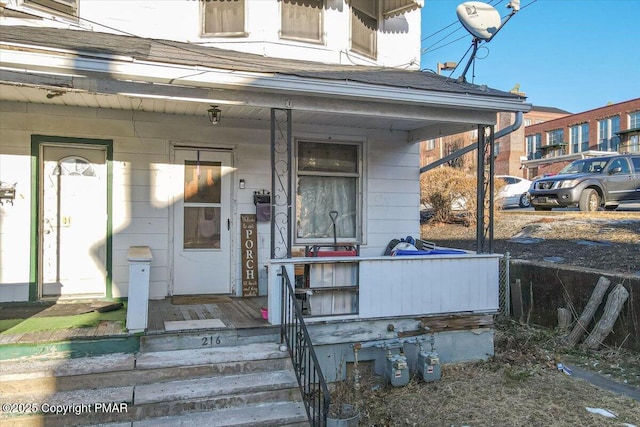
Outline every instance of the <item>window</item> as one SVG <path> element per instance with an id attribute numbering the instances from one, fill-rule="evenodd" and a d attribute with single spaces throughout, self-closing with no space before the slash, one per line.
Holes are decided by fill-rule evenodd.
<path id="1" fill-rule="evenodd" d="M 583 123 L 583 124 L 571 126 L 570 129 L 571 152 L 576 153 L 586 151 L 588 151 L 589 145 L 589 127 L 588 123 Z"/>
<path id="2" fill-rule="evenodd" d="M 547 133 L 547 144 L 550 145 L 558 145 L 563 143 L 564 141 L 564 129 L 557 129 L 551 131 Z"/>
<path id="3" fill-rule="evenodd" d="M 628 147 L 628 151 L 634 153 L 640 152 L 640 135 L 636 134 L 635 135 L 631 135 L 629 138 Z"/>
<path id="4" fill-rule="evenodd" d="M 37 8 L 45 10 L 48 12 L 60 15 L 68 15 L 73 17 L 77 17 L 78 7 L 78 0 L 23 0 L 23 4 L 29 6 L 33 6 Z"/>
<path id="5" fill-rule="evenodd" d="M 524 120 L 525 126 L 530 126 L 532 122 L 531 123 L 531 119 L 526 119 Z"/>
<path id="6" fill-rule="evenodd" d="M 335 223 L 337 240 L 353 242 L 360 241 L 360 214 L 361 148 L 359 144 L 299 141 L 297 145 L 296 235 L 299 242 L 333 242 L 333 225 L 330 211 L 338 211 Z"/>
<path id="7" fill-rule="evenodd" d="M 622 158 L 618 158 L 613 160 L 610 165 L 609 168 L 610 171 L 614 169 L 615 168 L 620 168 L 620 172 L 619 173 L 625 174 L 629 174 L 631 173 L 630 168 L 626 159 Z"/>
<path id="8" fill-rule="evenodd" d="M 640 111 L 639 111 L 629 114 L 629 129 L 636 129 L 640 128 Z"/>
<path id="9" fill-rule="evenodd" d="M 222 164 L 218 162 L 203 162 L 185 161 L 184 170 L 184 234 L 183 249 L 220 249 L 221 204 L 221 178 Z"/>
<path id="10" fill-rule="evenodd" d="M 281 0 L 281 38 L 315 42 L 323 42 L 323 0 Z"/>
<path id="11" fill-rule="evenodd" d="M 541 134 L 535 134 L 533 135 L 526 136 L 526 141 L 527 147 L 526 151 L 529 160 L 540 157 L 536 157 L 536 153 L 540 151 L 541 143 Z"/>
<path id="12" fill-rule="evenodd" d="M 367 0 L 351 0 L 351 50 L 369 57 L 376 58 L 377 54 L 378 7 L 377 6 L 378 2 Z"/>
<path id="13" fill-rule="evenodd" d="M 434 150 L 436 146 L 436 140 L 434 139 L 430 139 L 426 141 L 426 150 L 431 151 L 429 150 Z"/>
<path id="14" fill-rule="evenodd" d="M 200 3 L 203 5 L 202 17 L 203 15 L 203 34 L 210 35 L 220 35 L 225 36 L 244 35 L 245 31 L 245 4 L 244 0 L 209 0 Z"/>
<path id="15" fill-rule="evenodd" d="M 617 134 L 620 130 L 620 116 L 615 116 L 598 121 L 598 149 L 601 151 L 617 151 L 619 147 L 620 139 Z"/>

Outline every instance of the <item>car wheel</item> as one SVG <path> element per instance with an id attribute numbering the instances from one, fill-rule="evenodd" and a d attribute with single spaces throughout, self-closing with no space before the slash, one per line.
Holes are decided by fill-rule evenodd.
<path id="1" fill-rule="evenodd" d="M 519 207 L 522 208 L 526 208 L 531 206 L 529 195 L 528 193 L 525 193 L 521 195 L 519 201 Z"/>
<path id="2" fill-rule="evenodd" d="M 596 190 L 590 188 L 583 191 L 581 195 L 579 203 L 579 207 L 580 211 L 597 211 L 600 205 L 600 198 Z"/>
<path id="3" fill-rule="evenodd" d="M 608 211 L 612 211 L 616 209 L 619 205 L 615 204 L 617 205 L 605 205 L 604 209 Z"/>
<path id="4" fill-rule="evenodd" d="M 552 208 L 550 207 L 538 206 L 534 206 L 534 210 L 537 211 L 551 211 Z"/>

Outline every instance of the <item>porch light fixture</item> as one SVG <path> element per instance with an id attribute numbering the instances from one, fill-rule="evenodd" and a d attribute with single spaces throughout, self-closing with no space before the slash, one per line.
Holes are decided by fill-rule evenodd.
<path id="1" fill-rule="evenodd" d="M 206 110 L 208 111 L 208 116 L 210 121 L 213 125 L 217 125 L 220 122 L 221 118 L 221 110 L 216 106 L 212 105 L 210 109 Z"/>

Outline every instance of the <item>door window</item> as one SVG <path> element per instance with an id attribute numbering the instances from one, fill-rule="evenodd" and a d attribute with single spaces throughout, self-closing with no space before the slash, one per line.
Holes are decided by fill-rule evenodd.
<path id="1" fill-rule="evenodd" d="M 184 190 L 184 224 L 183 249 L 220 249 L 221 192 L 221 162 L 203 162 L 185 161 Z"/>

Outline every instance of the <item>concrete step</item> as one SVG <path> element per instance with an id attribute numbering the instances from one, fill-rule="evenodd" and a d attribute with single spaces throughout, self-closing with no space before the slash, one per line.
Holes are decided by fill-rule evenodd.
<path id="1" fill-rule="evenodd" d="M 282 419 L 275 417 L 276 409 L 268 409 L 271 405 L 289 411 L 302 405 L 303 423 L 306 419 L 296 378 L 286 351 L 280 351 L 278 343 L 259 343 L 241 346 L 141 353 L 134 355 L 120 354 L 77 359 L 41 360 L 34 359 L 0 363 L 0 403 L 28 402 L 41 412 L 35 414 L 0 413 L 0 424 L 4 426 L 72 426 L 115 423 L 131 424 L 153 419 L 173 419 L 180 424 L 182 417 L 194 417 L 195 422 L 211 425 L 237 425 L 233 424 L 220 424 L 228 414 L 244 414 L 238 425 L 294 425 L 300 422 L 297 409 Z M 252 419 L 261 415 L 269 415 L 262 423 L 255 424 Z M 215 424 L 204 419 L 222 411 L 225 417 L 213 416 Z M 51 414 L 51 409 L 64 412 Z"/>
<path id="2" fill-rule="evenodd" d="M 155 418 L 134 422 L 132 427 L 223 427 L 227 426 L 246 427 L 254 426 L 258 427 L 309 426 L 304 406 L 302 402 L 278 402 L 276 403 L 254 405 L 241 408 L 233 408 L 211 412 L 201 412 L 171 417 Z"/>
<path id="3" fill-rule="evenodd" d="M 142 353 L 135 355 L 111 355 L 77 359 L 32 361 L 26 360 L 12 363 L 0 362 L 0 389 L 3 395 L 12 395 L 14 399 L 24 395 L 36 395 L 82 388 L 87 389 L 95 388 L 97 383 L 102 387 L 131 386 L 193 378 L 211 377 L 232 374 L 283 370 L 292 367 L 287 352 L 280 351 L 278 345 L 270 343 L 234 347 Z"/>
<path id="4" fill-rule="evenodd" d="M 282 389 L 294 389 L 297 385 L 297 380 L 293 371 L 277 371 L 275 372 L 265 372 L 235 375 L 228 375 L 216 378 L 204 378 L 181 381 L 166 382 L 137 386 L 135 390 L 135 404 L 155 403 L 164 401 L 193 400 L 218 396 L 244 394 L 251 391 L 258 392 Z"/>
<path id="5" fill-rule="evenodd" d="M 204 330 L 184 331 L 173 333 L 151 334 L 145 335 L 140 337 L 140 352 L 171 351 L 175 350 L 230 347 L 259 343 L 274 343 L 280 341 L 280 328 L 277 326 L 266 326 L 258 328 L 228 329 L 220 330 Z"/>

